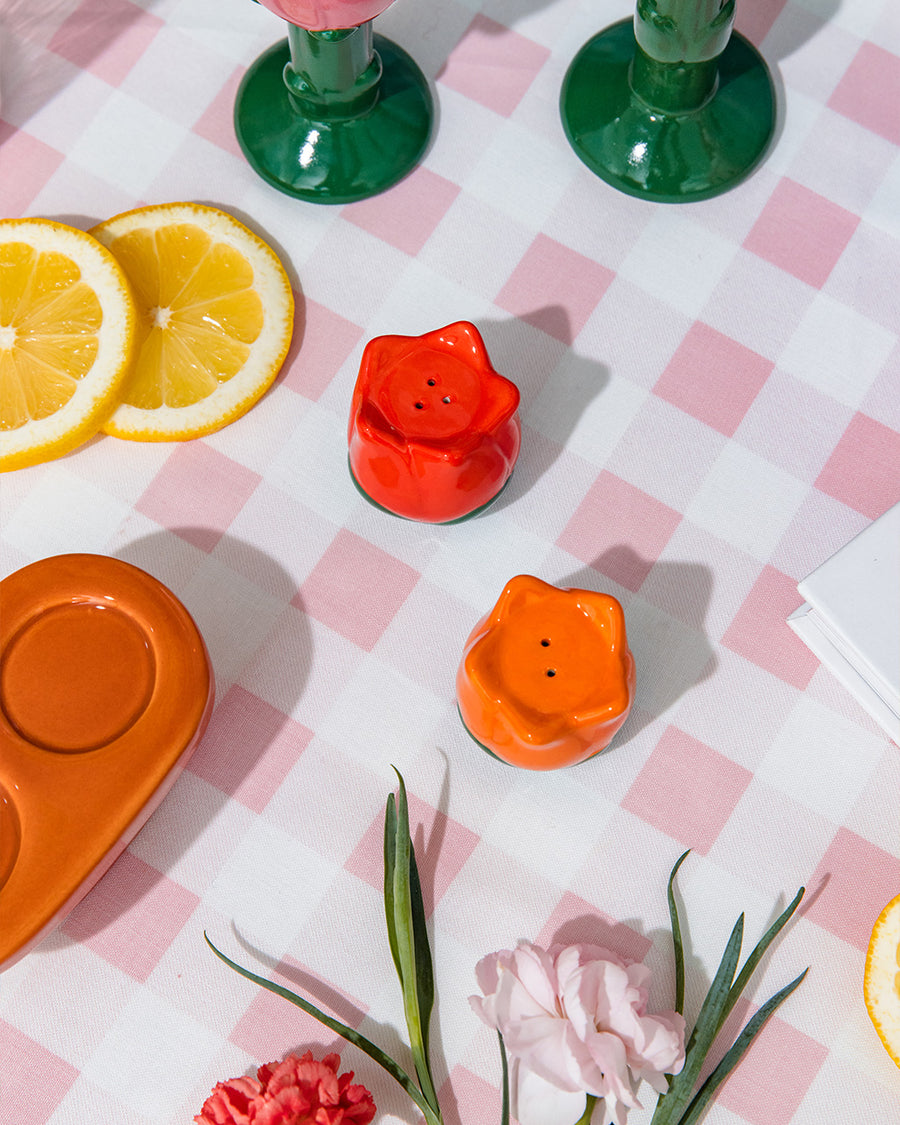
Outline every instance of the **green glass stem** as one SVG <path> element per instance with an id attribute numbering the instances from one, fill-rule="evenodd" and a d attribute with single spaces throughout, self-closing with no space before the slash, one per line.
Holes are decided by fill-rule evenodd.
<path id="1" fill-rule="evenodd" d="M 372 20 L 355 28 L 339 30 L 309 31 L 292 24 L 288 25 L 289 62 L 284 66 L 283 77 L 291 99 L 300 113 L 326 120 L 346 120 L 367 112 L 377 101 L 382 70 L 381 59 L 374 50 Z"/>
<path id="2" fill-rule="evenodd" d="M 635 18 L 612 25 L 591 39 L 574 58 L 563 84 L 560 109 L 565 132 L 577 155 L 600 177 L 623 192 L 658 202 L 700 201 L 730 189 L 750 174 L 764 156 L 775 128 L 775 94 L 768 69 L 756 49 L 733 29 L 736 0 L 637 0 Z"/>
<path id="3" fill-rule="evenodd" d="M 732 32 L 735 12 L 735 0 L 637 0 L 635 16 L 635 38 L 638 45 L 649 57 L 663 63 L 695 63 L 715 59 L 725 50 Z"/>
<path id="4" fill-rule="evenodd" d="M 289 23 L 287 40 L 274 45 L 250 66 L 240 86 L 235 103 L 235 131 L 242 150 L 255 171 L 273 187 L 297 198 L 322 203 L 347 203 L 367 198 L 391 187 L 415 167 L 427 147 L 433 123 L 433 101 L 427 80 L 410 56 L 393 42 L 373 33 L 372 20 L 351 28 L 311 31 Z"/>
<path id="5" fill-rule="evenodd" d="M 713 96 L 718 83 L 718 67 L 716 59 L 695 63 L 675 62 L 662 62 L 649 56 L 637 44 L 634 56 L 631 77 L 631 87 L 635 94 L 651 108 L 667 113 L 684 113 L 700 108 Z"/>
<path id="6" fill-rule="evenodd" d="M 634 24 L 636 46 L 631 82 L 635 94 L 653 108 L 672 113 L 687 112 L 698 109 L 714 94 L 717 85 L 718 59 L 727 47 L 732 32 L 735 0 L 638 0 Z"/>

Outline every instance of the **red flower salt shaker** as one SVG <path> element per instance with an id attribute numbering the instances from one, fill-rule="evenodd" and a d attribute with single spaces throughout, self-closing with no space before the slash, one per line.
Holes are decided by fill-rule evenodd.
<path id="1" fill-rule="evenodd" d="M 493 501 L 506 484 L 514 468 L 520 445 L 519 394 L 517 387 L 493 369 L 479 331 L 469 322 L 458 322 L 420 336 L 387 335 L 374 338 L 365 347 L 352 400 L 348 435 L 350 472 L 359 489 L 370 501 L 394 514 L 421 522 L 444 523 L 466 518 Z"/>
<path id="2" fill-rule="evenodd" d="M 592 757 L 607 746 L 628 715 L 635 691 L 635 664 L 627 643 L 624 616 L 620 603 L 610 595 L 582 589 L 561 589 L 526 574 L 509 580 L 493 610 L 478 622 L 467 640 L 456 683 L 460 716 L 469 734 L 488 752 L 508 763 L 528 769 L 547 770 L 575 764 Z"/>

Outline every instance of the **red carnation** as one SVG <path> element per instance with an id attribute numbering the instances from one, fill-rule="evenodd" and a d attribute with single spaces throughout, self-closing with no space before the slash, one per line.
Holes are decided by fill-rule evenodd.
<path id="1" fill-rule="evenodd" d="M 195 1125 L 369 1125 L 375 1114 L 376 1108 L 370 1092 L 364 1086 L 352 1083 L 353 1071 L 338 1075 L 340 1056 L 332 1053 L 318 1062 L 309 1050 L 301 1058 L 291 1054 L 284 1061 L 265 1064 L 258 1069 L 257 1078 L 239 1078 L 217 1084 L 198 1115 L 194 1119 Z"/>

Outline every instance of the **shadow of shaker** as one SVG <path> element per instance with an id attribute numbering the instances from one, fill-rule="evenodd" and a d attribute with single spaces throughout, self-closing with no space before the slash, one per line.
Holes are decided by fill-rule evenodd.
<path id="1" fill-rule="evenodd" d="M 487 511 L 498 511 L 514 503 L 533 488 L 559 457 L 583 415 L 609 382 L 610 372 L 605 364 L 576 353 L 572 348 L 574 335 L 567 310 L 559 305 L 548 305 L 530 312 L 527 316 L 479 323 L 492 363 L 498 372 L 516 384 L 521 396 L 519 410 L 523 433 L 521 451 L 508 486 Z"/>
<path id="2" fill-rule="evenodd" d="M 564 587 L 580 587 L 609 593 L 621 600 L 625 614 L 628 642 L 636 664 L 636 696 L 630 713 L 611 744 L 612 750 L 633 740 L 647 726 L 670 710 L 691 687 L 711 676 L 716 666 L 716 656 L 703 628 L 712 589 L 712 569 L 699 562 L 648 561 L 627 545 L 616 545 L 597 557 L 590 565 L 561 579 L 557 584 Z"/>

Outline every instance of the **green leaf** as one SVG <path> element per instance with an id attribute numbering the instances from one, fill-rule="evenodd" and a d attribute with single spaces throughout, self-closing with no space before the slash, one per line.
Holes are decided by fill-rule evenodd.
<path id="1" fill-rule="evenodd" d="M 416 986 L 424 1046 L 426 1058 L 429 1058 L 429 1027 L 435 996 L 435 990 L 432 959 L 427 931 L 425 912 L 419 875 L 414 850 L 411 845 L 410 850 L 409 878 L 412 925 L 414 941 L 416 972 Z"/>
<path id="2" fill-rule="evenodd" d="M 401 987 L 404 987 L 404 968 L 400 959 L 397 935 L 397 911 L 394 892 L 398 834 L 404 834 L 409 841 L 409 869 L 410 915 L 414 940 L 417 991 L 426 1051 L 428 1047 L 428 1027 L 435 996 L 432 961 L 428 940 L 425 913 L 414 849 L 409 838 L 408 818 L 403 828 L 398 821 L 394 795 L 389 794 L 385 817 L 384 850 L 384 891 L 385 911 L 390 948 Z"/>
<path id="3" fill-rule="evenodd" d="M 384 832 L 384 902 L 389 944 L 396 971 L 402 985 L 403 978 L 396 937 L 394 897 L 394 876 L 396 857 L 397 820 L 394 795 L 390 793 L 387 799 Z"/>
<path id="4" fill-rule="evenodd" d="M 685 1063 L 680 1073 L 673 1077 L 668 1091 L 659 1104 L 652 1118 L 651 1125 L 677 1125 L 682 1111 L 689 1101 L 704 1060 L 720 1026 L 721 1013 L 728 1002 L 740 952 L 744 917 L 742 913 L 734 926 L 716 974 L 702 1005 L 694 1028 L 687 1045 Z"/>
<path id="5" fill-rule="evenodd" d="M 365 1053 L 386 1070 L 405 1091 L 422 1112 L 429 1125 L 440 1125 L 440 1119 L 407 1073 L 389 1056 L 373 1043 L 354 1029 L 324 1013 L 309 1001 L 287 989 L 254 973 L 235 962 L 217 948 L 204 931 L 204 938 L 215 955 L 236 972 L 247 979 L 294 1004 Z"/>
<path id="6" fill-rule="evenodd" d="M 673 866 L 668 882 L 667 895 L 674 949 L 675 973 L 675 1011 L 683 1015 L 684 1005 L 685 976 L 684 963 L 683 942 L 674 891 L 674 883 L 675 877 L 681 865 L 690 853 L 690 849 L 682 854 Z"/>
<path id="7" fill-rule="evenodd" d="M 502 1094 L 501 1117 L 501 1125 L 509 1125 L 510 1119 L 510 1100 L 508 1059 L 502 1034 L 498 1031 L 497 1033 L 501 1058 L 501 1068 L 502 1072 L 501 1085 Z"/>
<path id="8" fill-rule="evenodd" d="M 771 1013 L 803 979 L 804 973 L 760 1009 L 692 1100 L 691 1093 L 708 1052 L 769 946 L 796 910 L 805 892 L 802 887 L 793 900 L 755 946 L 738 975 L 734 977 L 740 950 L 743 921 L 743 914 L 733 931 L 718 971 L 705 1000 L 687 1046 L 685 1064 L 680 1074 L 670 1079 L 670 1090 L 660 1100 L 650 1125 L 686 1125 L 695 1122 L 718 1088 L 738 1062 Z M 674 936 L 677 917 L 674 906 L 673 877 L 685 855 L 674 866 L 669 885 L 669 906 L 673 921 L 673 939 L 676 945 L 676 994 L 678 989 L 677 976 L 677 959 L 681 938 Z M 681 1116 L 687 1105 L 687 1112 Z"/>
<path id="9" fill-rule="evenodd" d="M 745 1053 L 766 1022 L 783 1001 L 800 985 L 807 973 L 807 969 L 764 1004 L 747 1023 L 735 1042 L 706 1080 L 692 1101 L 679 1125 L 695 1125 L 699 1118 L 722 1084 L 738 1064 Z"/>
<path id="10" fill-rule="evenodd" d="M 405 784 L 401 774 L 395 769 L 399 780 L 393 853 L 394 858 L 391 886 L 391 901 L 385 905 L 391 909 L 405 1016 L 410 1038 L 410 1045 L 422 1093 L 435 1115 L 441 1116 L 429 1062 L 427 1042 L 428 1034 L 427 1026 L 434 999 L 433 972 L 417 869 L 409 830 L 408 809 Z"/>
<path id="11" fill-rule="evenodd" d="M 720 1027 L 725 1021 L 742 993 L 755 969 L 774 939 L 796 910 L 804 894 L 804 888 L 800 888 L 793 900 L 765 934 L 748 957 L 732 987 L 728 1003 L 722 1013 Z"/>

